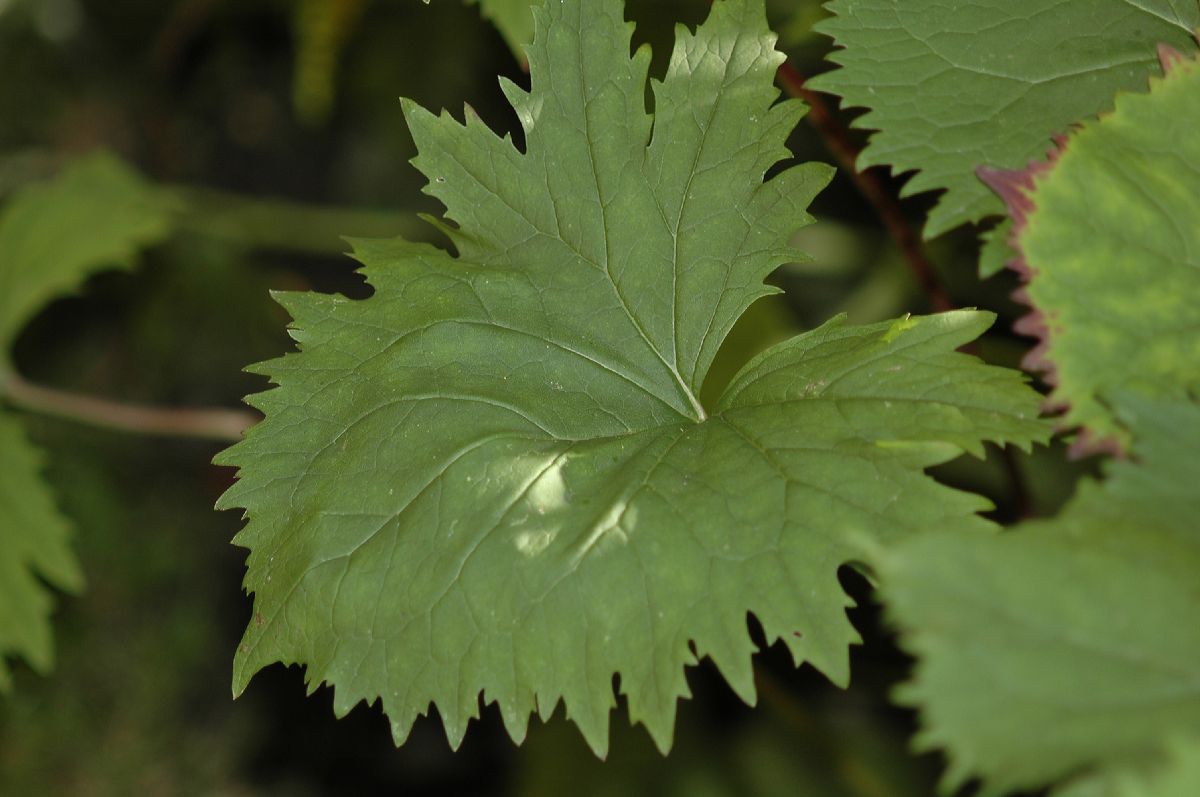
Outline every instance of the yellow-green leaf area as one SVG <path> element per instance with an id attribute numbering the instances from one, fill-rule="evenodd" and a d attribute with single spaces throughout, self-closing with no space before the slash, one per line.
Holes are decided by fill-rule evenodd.
<path id="1" fill-rule="evenodd" d="M 1115 770 L 1076 780 L 1052 793 L 1053 797 L 1191 797 L 1200 792 L 1200 741 L 1195 737 L 1170 738 L 1160 756 L 1135 768 Z"/>
<path id="2" fill-rule="evenodd" d="M 78 564 L 69 545 L 71 526 L 55 506 L 53 497 L 42 479 L 43 457 L 28 441 L 18 419 L 10 414 L 0 412 L 0 692 L 11 688 L 11 676 L 5 659 L 14 656 L 22 658 L 37 672 L 45 673 L 54 665 L 53 641 L 49 618 L 53 605 L 51 587 L 71 591 L 81 589 L 83 581 Z"/>
<path id="3" fill-rule="evenodd" d="M 56 507 L 54 497 L 42 477 L 44 463 L 41 453 L 26 439 L 20 418 L 5 406 L 5 382 L 11 372 L 10 350 L 22 327 L 49 302 L 78 289 L 90 275 L 106 267 L 130 265 L 138 250 L 166 236 L 176 205 L 167 193 L 153 188 L 116 158 L 101 152 L 68 164 L 54 180 L 21 188 L 0 211 L 0 691 L 11 686 L 6 657 L 21 657 L 37 672 L 46 673 L 53 664 L 52 631 L 48 621 L 53 605 L 53 588 L 74 591 L 83 586 L 79 567 L 69 547 L 70 525 Z"/>
<path id="4" fill-rule="evenodd" d="M 1065 424 L 1085 428 L 1096 438 L 1128 439 L 1101 398 L 1114 388 L 1136 389 L 1148 395 L 1181 395 L 1200 386 L 1200 137 L 1195 134 L 1200 114 L 1200 60 L 1175 59 L 1167 77 L 1151 81 L 1150 92 L 1118 96 L 1115 111 L 1083 127 L 1068 139 L 1061 153 L 1028 196 L 1034 208 L 1016 240 L 1031 274 L 1026 290 L 1029 301 L 1045 320 L 1047 348 L 1044 356 L 1055 372 L 1052 400 L 1066 407 Z"/>

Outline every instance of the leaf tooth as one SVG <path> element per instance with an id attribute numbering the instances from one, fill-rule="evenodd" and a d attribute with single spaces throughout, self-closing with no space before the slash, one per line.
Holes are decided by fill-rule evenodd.
<path id="1" fill-rule="evenodd" d="M 495 703 L 500 711 L 502 720 L 506 730 L 515 745 L 521 745 L 527 736 L 529 721 L 533 706 L 513 695 L 494 695 L 485 690 L 484 695 L 485 703 Z"/>
<path id="2" fill-rule="evenodd" d="M 739 698 L 749 706 L 757 705 L 757 693 L 753 668 L 753 655 L 759 651 L 747 632 L 747 623 L 750 613 L 744 613 L 723 611 L 710 621 L 711 629 L 697 633 L 694 640 L 696 657 L 709 657 Z"/>
<path id="3" fill-rule="evenodd" d="M 587 705 L 588 701 L 570 701 L 564 697 L 565 713 L 567 718 L 576 724 L 592 752 L 601 760 L 606 760 L 609 748 L 609 722 L 610 708 L 606 706 L 598 712 L 594 706 L 585 712 L 575 711 L 572 707 L 581 704 Z M 612 694 L 610 685 L 608 693 Z"/>
<path id="4" fill-rule="evenodd" d="M 388 701 L 384 699 L 385 712 L 389 719 L 389 726 L 394 745 L 398 748 L 404 745 L 411 733 L 415 719 L 414 712 L 402 709 L 398 707 L 390 709 L 386 708 Z"/>
<path id="5" fill-rule="evenodd" d="M 453 751 L 457 751 L 461 746 L 471 720 L 479 717 L 478 702 L 479 694 L 475 693 L 472 709 L 472 702 L 467 695 L 460 696 L 460 703 L 457 707 L 449 705 L 452 701 L 441 701 L 435 705 L 441 718 L 448 744 Z"/>

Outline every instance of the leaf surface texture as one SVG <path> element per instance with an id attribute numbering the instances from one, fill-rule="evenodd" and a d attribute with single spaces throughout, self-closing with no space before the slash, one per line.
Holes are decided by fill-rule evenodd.
<path id="1" fill-rule="evenodd" d="M 1067 131 L 1070 126 L 1111 107 L 1116 91 L 1142 88 L 1148 76 L 1157 72 L 1156 46 L 1163 42 L 1180 49 L 1196 49 L 1192 33 L 1200 24 L 1200 5 L 1194 0 L 964 0 L 960 2 L 873 0 L 836 0 L 828 6 L 837 16 L 818 27 L 843 48 L 830 56 L 841 68 L 811 80 L 811 87 L 843 96 L 847 105 L 870 109 L 855 124 L 875 131 L 860 159 L 859 166 L 890 165 L 896 173 L 915 171 L 904 187 L 904 194 L 946 189 L 929 215 L 924 235 L 930 238 L 965 223 L 1003 214 L 1003 206 L 974 175 L 979 166 L 1015 169 L 1044 154 L 1053 136 Z"/>

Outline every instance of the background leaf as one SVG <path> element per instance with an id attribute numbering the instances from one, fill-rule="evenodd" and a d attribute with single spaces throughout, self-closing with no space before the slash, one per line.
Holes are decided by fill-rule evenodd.
<path id="1" fill-rule="evenodd" d="M 1114 111 L 1072 133 L 1049 163 L 1037 163 L 1022 172 L 986 173 L 1012 209 L 1020 258 L 1014 265 L 1028 281 L 1021 295 L 1035 310 L 1019 324 L 1019 330 L 1040 336 L 1042 343 L 1026 357 L 1026 367 L 1046 371 L 1053 388 L 1050 402 L 1065 409 L 1064 426 L 1085 428 L 1079 450 L 1128 442 L 1101 398 L 1115 388 L 1134 388 L 1146 395 L 1183 395 L 1200 387 L 1200 138 L 1193 134 L 1200 111 L 1200 60 L 1172 55 L 1169 76 L 1151 81 L 1150 93 L 1119 95 Z"/>
<path id="2" fill-rule="evenodd" d="M 1131 770 L 1120 770 L 1082 779 L 1052 792 L 1054 797 L 1190 797 L 1200 791 L 1200 745 L 1192 738 L 1172 739 L 1161 759 L 1146 766 Z"/>
<path id="3" fill-rule="evenodd" d="M 1167 77 L 1152 80 L 1150 94 L 1118 96 L 1115 109 L 1066 138 L 1053 159 L 1019 172 L 984 172 L 1010 206 L 1022 259 L 1015 265 L 1029 280 L 1024 296 L 1036 309 L 1017 329 L 1041 335 L 1044 342 L 1025 362 L 1051 371 L 1052 401 L 1067 407 L 1065 423 L 1087 427 L 1077 451 L 1134 440 L 1131 459 L 1110 463 L 1104 483 L 1085 483 L 1057 519 L 1023 523 L 1011 533 L 991 539 L 928 535 L 884 554 L 884 597 L 907 645 L 919 658 L 915 680 L 899 695 L 924 713 L 923 747 L 945 747 L 952 762 L 946 778 L 954 786 L 978 774 L 994 792 L 1041 786 L 1085 769 L 1099 772 L 1062 790 L 1076 797 L 1108 797 L 1144 787 L 1121 780 L 1123 770 L 1152 769 L 1170 736 L 1200 731 L 1200 596 L 1195 585 L 1200 563 L 1200 492 L 1200 408 L 1191 389 L 1200 383 L 1200 319 L 1194 308 L 1199 298 L 1200 155 L 1189 132 L 1200 109 L 1200 65 L 1166 49 Z"/>
<path id="4" fill-rule="evenodd" d="M 19 191 L 0 212 L 0 403 L 4 398 L 10 349 L 18 332 L 46 303 L 76 289 L 94 272 L 108 266 L 131 265 L 135 252 L 167 235 L 173 206 L 162 192 L 150 188 L 136 174 L 110 155 L 97 154 L 69 166 L 55 181 Z M 48 617 L 53 606 L 49 586 L 74 591 L 83 587 L 79 567 L 68 547 L 69 524 L 56 508 L 48 486 L 41 480 L 42 456 L 25 438 L 18 417 L 0 408 L 0 595 L 0 689 L 6 689 L 11 681 L 3 656 L 15 654 L 24 657 L 35 670 L 45 673 L 54 661 Z"/>
<path id="5" fill-rule="evenodd" d="M 534 24 L 531 6 L 541 0 L 469 0 L 480 5 L 481 13 L 495 24 L 519 61 L 525 63 L 525 48 L 533 39 Z"/>
<path id="6" fill-rule="evenodd" d="M 0 368 L 7 363 L 9 349 L 17 333 L 47 302 L 78 290 L 86 278 L 101 268 L 130 267 L 138 250 L 166 238 L 177 203 L 165 192 L 151 187 L 116 158 L 101 152 L 74 162 L 55 181 L 25 188 L 0 211 Z"/>
<path id="7" fill-rule="evenodd" d="M 5 657 L 19 655 L 41 674 L 53 666 L 53 642 L 48 620 L 53 604 L 47 584 L 58 589 L 77 591 L 84 585 L 77 561 L 69 548 L 70 525 L 57 509 L 53 497 L 41 477 L 43 464 L 40 452 L 28 443 L 18 420 L 10 414 L 0 412 L 0 504 L 4 509 L 0 530 L 0 691 L 7 691 L 12 685 Z"/>
<path id="8" fill-rule="evenodd" d="M 1000 215 L 1004 207 L 975 176 L 976 167 L 1018 168 L 1044 153 L 1053 135 L 1112 106 L 1116 91 L 1141 88 L 1149 75 L 1157 73 L 1156 46 L 1163 41 L 1181 49 L 1195 49 L 1192 33 L 1200 24 L 1200 5 L 1194 0 L 978 0 L 945 4 L 883 0 L 836 0 L 828 5 L 837 17 L 818 27 L 843 48 L 829 57 L 843 67 L 809 81 L 809 87 L 843 96 L 847 105 L 871 109 L 856 124 L 876 131 L 860 159 L 859 166 L 890 165 L 896 173 L 917 170 L 904 186 L 904 195 L 945 189 L 925 224 L 925 237 L 933 237 L 962 224 Z"/>
<path id="9" fill-rule="evenodd" d="M 926 728 L 919 738 L 922 748 L 945 747 L 952 762 L 946 777 L 951 786 L 980 774 L 994 793 L 1039 786 L 1089 766 L 1125 766 L 1152 758 L 1171 734 L 1200 731 L 1200 594 L 1196 590 L 1196 573 L 1200 569 L 1199 484 L 1200 407 L 1194 403 L 1126 397 L 1121 400 L 1122 420 L 1135 431 L 1137 460 L 1110 463 L 1105 483 L 1086 482 L 1062 514 L 1053 520 L 1028 522 L 997 538 L 933 533 L 901 545 L 883 557 L 883 596 L 896 623 L 905 631 L 904 644 L 919 657 L 915 679 L 900 695 L 904 703 L 921 707 Z"/>

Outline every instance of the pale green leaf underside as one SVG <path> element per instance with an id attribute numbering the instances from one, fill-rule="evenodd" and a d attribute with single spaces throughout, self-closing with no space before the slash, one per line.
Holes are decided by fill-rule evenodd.
<path id="1" fill-rule="evenodd" d="M 1097 437 L 1124 436 L 1100 397 L 1112 389 L 1134 387 L 1149 395 L 1177 395 L 1200 388 L 1200 134 L 1200 61 L 1192 58 L 1177 63 L 1166 78 L 1152 80 L 1150 93 L 1120 95 L 1114 112 L 1084 126 L 1067 140 L 1064 151 L 1029 196 L 1034 207 L 1017 241 L 1033 277 L 1025 289 L 1030 302 L 1048 321 L 1046 357 L 1057 376 L 1051 399 L 1066 407 L 1065 425 L 1085 427 Z"/>
<path id="2" fill-rule="evenodd" d="M 903 544 L 885 558 L 883 595 L 896 622 L 906 631 L 905 644 L 920 657 L 914 682 L 902 690 L 903 701 L 923 708 L 923 747 L 946 747 L 951 763 L 947 778 L 951 784 L 979 774 L 995 792 L 1039 786 L 1088 766 L 1119 766 L 1151 757 L 1171 733 L 1200 732 L 1200 595 L 1196 588 L 1200 562 L 1200 463 L 1200 407 L 1191 402 L 1122 398 L 1122 419 L 1136 433 L 1138 462 L 1113 462 L 1103 484 L 1086 483 L 1058 519 L 1026 523 L 997 538 L 932 533 Z"/>
<path id="3" fill-rule="evenodd" d="M 843 67 L 811 80 L 811 87 L 843 96 L 847 104 L 871 109 L 856 125 L 877 131 L 860 158 L 860 166 L 891 165 L 896 173 L 918 170 L 904 187 L 905 194 L 946 189 L 928 218 L 924 234 L 929 238 L 963 224 L 1002 214 L 1005 208 L 974 174 L 979 166 L 1015 169 L 1044 154 L 1053 136 L 1110 107 L 1117 91 L 1143 88 L 1149 75 L 1158 73 L 1156 47 L 1161 41 L 1182 49 L 1196 49 L 1191 33 L 1200 23 L 1200 5 L 1194 0 L 964 0 L 960 2 L 873 0 L 836 0 L 828 6 L 837 16 L 819 27 L 843 48 L 830 57 Z"/>
<path id="4" fill-rule="evenodd" d="M 710 655 L 740 695 L 753 699 L 747 612 L 757 615 L 768 635 L 843 684 L 848 678 L 847 646 L 855 640 L 836 569 L 860 557 L 863 542 L 896 539 L 926 526 L 980 528 L 982 499 L 941 487 L 921 470 L 989 440 L 1025 443 L 1044 434 L 1034 395 L 1017 375 L 954 352 L 986 329 L 992 317 L 971 311 L 854 329 L 838 321 L 771 349 L 742 370 L 710 416 L 695 398 L 721 340 L 748 305 L 767 291 L 761 281 L 776 265 L 796 257 L 786 241 L 808 218 L 803 209 L 829 176 L 825 166 L 797 166 L 763 182 L 801 111 L 795 103 L 774 104 L 773 74 L 779 63 L 759 0 L 725 0 L 695 34 L 681 30 L 665 83 L 654 84 L 656 115 L 644 111 L 647 50 L 629 58 L 630 29 L 616 0 L 539 6 L 531 55 L 532 94 L 504 85 L 526 132 L 524 154 L 471 117 L 466 125 L 405 106 L 420 153 L 416 161 L 456 225 L 442 224 L 459 256 L 404 241 L 360 242 L 355 251 L 376 294 L 363 302 L 310 294 L 284 296 L 301 352 L 262 366 L 280 387 L 252 399 L 267 418 L 219 461 L 240 466 L 240 479 L 220 504 L 247 508 L 250 521 L 236 541 L 250 549 L 246 587 L 255 593 L 255 613 L 235 661 L 235 692 L 272 661 L 304 663 L 311 684 L 334 683 L 338 713 L 380 697 L 398 742 L 433 702 L 455 744 L 484 699 L 497 702 L 513 738 L 522 739 L 531 712 L 548 716 L 560 700 L 596 751 L 604 751 L 616 673 L 631 712 L 665 749 L 670 743 L 676 701 L 687 693 L 683 666 Z"/>
<path id="5" fill-rule="evenodd" d="M 82 577 L 75 558 L 69 547 L 70 526 L 56 508 L 50 491 L 41 479 L 42 459 L 40 452 L 27 442 L 18 418 L 0 411 L 0 691 L 10 688 L 10 675 L 5 661 L 6 657 L 19 656 L 38 672 L 46 672 L 53 664 L 53 647 L 49 616 L 54 603 L 48 585 L 61 589 L 76 590 L 82 586 Z"/>

